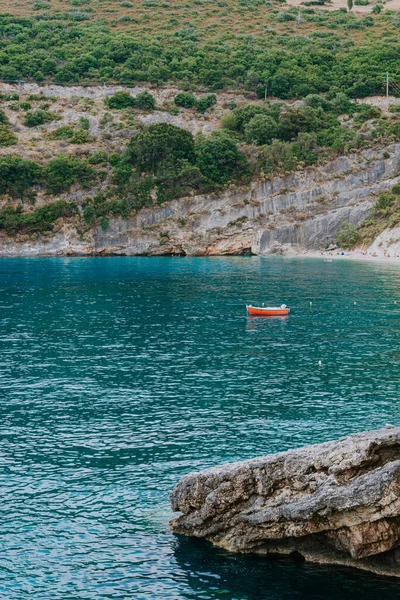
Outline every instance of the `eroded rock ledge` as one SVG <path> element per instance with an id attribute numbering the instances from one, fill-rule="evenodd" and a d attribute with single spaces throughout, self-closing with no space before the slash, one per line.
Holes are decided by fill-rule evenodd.
<path id="1" fill-rule="evenodd" d="M 356 434 L 334 441 L 225 465 L 184 476 L 171 493 L 172 509 L 183 513 L 171 522 L 171 528 L 175 533 L 204 538 L 216 545 L 231 551 L 270 554 L 300 554 L 306 559 L 314 562 L 348 565 L 382 574 L 400 577 L 400 427 Z"/>

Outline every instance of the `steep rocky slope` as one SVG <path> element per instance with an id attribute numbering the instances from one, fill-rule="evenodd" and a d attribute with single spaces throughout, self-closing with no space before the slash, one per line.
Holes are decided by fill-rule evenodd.
<path id="1" fill-rule="evenodd" d="M 340 157 L 326 164 L 281 176 L 254 182 L 247 188 L 232 187 L 222 193 L 188 197 L 143 209 L 126 220 L 119 217 L 111 219 L 106 232 L 99 227 L 81 232 L 78 222 L 59 223 L 53 232 L 30 238 L 0 236 L 0 255 L 5 256 L 66 255 L 70 254 L 87 255 L 115 254 L 138 255 L 171 255 L 175 254 L 200 255 L 253 253 L 258 254 L 280 253 L 287 254 L 314 249 L 323 249 L 335 239 L 336 232 L 344 220 L 357 225 L 367 217 L 379 193 L 387 191 L 400 180 L 400 144 L 395 144 L 383 150 L 370 149 Z"/>

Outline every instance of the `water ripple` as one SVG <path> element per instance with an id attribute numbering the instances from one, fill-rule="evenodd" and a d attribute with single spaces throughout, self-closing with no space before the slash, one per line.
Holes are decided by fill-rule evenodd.
<path id="1" fill-rule="evenodd" d="M 172 537 L 167 524 L 171 516 L 168 493 L 182 474 L 223 462 L 260 455 L 391 423 L 399 425 L 400 337 L 400 271 L 396 266 L 384 265 L 239 257 L 226 259 L 28 259 L 0 260 L 0 472 L 2 496 L 0 530 L 0 599 L 38 598 L 42 600 L 93 599 L 211 598 L 284 600 L 398 598 L 398 584 L 353 571 L 227 554 L 203 542 Z M 289 319 L 247 319 L 243 304 L 261 302 L 287 303 L 293 309 Z"/>

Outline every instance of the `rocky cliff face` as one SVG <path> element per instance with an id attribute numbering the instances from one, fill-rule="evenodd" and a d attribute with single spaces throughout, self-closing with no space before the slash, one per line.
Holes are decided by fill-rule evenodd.
<path id="1" fill-rule="evenodd" d="M 383 151 L 371 149 L 341 157 L 324 165 L 253 183 L 246 189 L 231 188 L 219 194 L 188 197 L 143 209 L 126 220 L 120 218 L 110 219 L 110 227 L 105 232 L 100 228 L 82 233 L 74 223 L 61 223 L 55 233 L 31 239 L 0 237 L 0 256 L 103 255 L 172 255 L 177 254 L 194 255 L 243 254 L 249 253 L 265 255 L 272 253 L 287 254 L 324 248 L 333 241 L 337 230 L 345 219 L 357 225 L 367 217 L 379 193 L 388 190 L 400 180 L 400 144 L 394 144 Z"/>
<path id="2" fill-rule="evenodd" d="M 170 523 L 174 532 L 186 535 L 206 538 L 214 544 L 231 551 L 267 554 L 298 554 L 313 562 L 342 564 L 393 576 L 400 576 L 400 428 L 388 428 L 354 435 L 334 441 L 210 469 L 183 477 L 170 495 L 173 511 L 179 511 L 183 514 Z"/>

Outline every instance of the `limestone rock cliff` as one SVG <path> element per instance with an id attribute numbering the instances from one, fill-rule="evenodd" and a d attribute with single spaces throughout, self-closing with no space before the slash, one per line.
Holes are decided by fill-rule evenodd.
<path id="1" fill-rule="evenodd" d="M 171 528 L 175 533 L 204 538 L 216 545 L 231 551 L 267 554 L 297 554 L 313 562 L 342 564 L 393 576 L 400 576 L 400 428 L 387 428 L 382 430 L 355 434 L 338 440 L 213 468 L 184 476 L 171 493 L 172 509 L 183 513 L 171 522 Z"/>
<path id="2" fill-rule="evenodd" d="M 145 208 L 125 220 L 119 217 L 110 219 L 109 227 L 105 232 L 99 227 L 82 230 L 73 223 L 61 223 L 52 233 L 29 238 L 20 237 L 12 238 L 0 233 L 0 256 L 114 255 L 205 255 L 248 254 L 267 255 L 273 253 L 288 254 L 311 250 L 322 250 L 332 242 L 343 220 L 357 225 L 367 218 L 379 193 L 391 190 L 392 186 L 400 181 L 400 144 L 394 144 L 384 149 L 370 149 L 340 157 L 327 163 L 261 181 L 254 181 L 250 186 L 240 189 L 235 187 L 216 194 L 192 196 Z M 80 201 L 73 195 L 65 199 Z"/>

